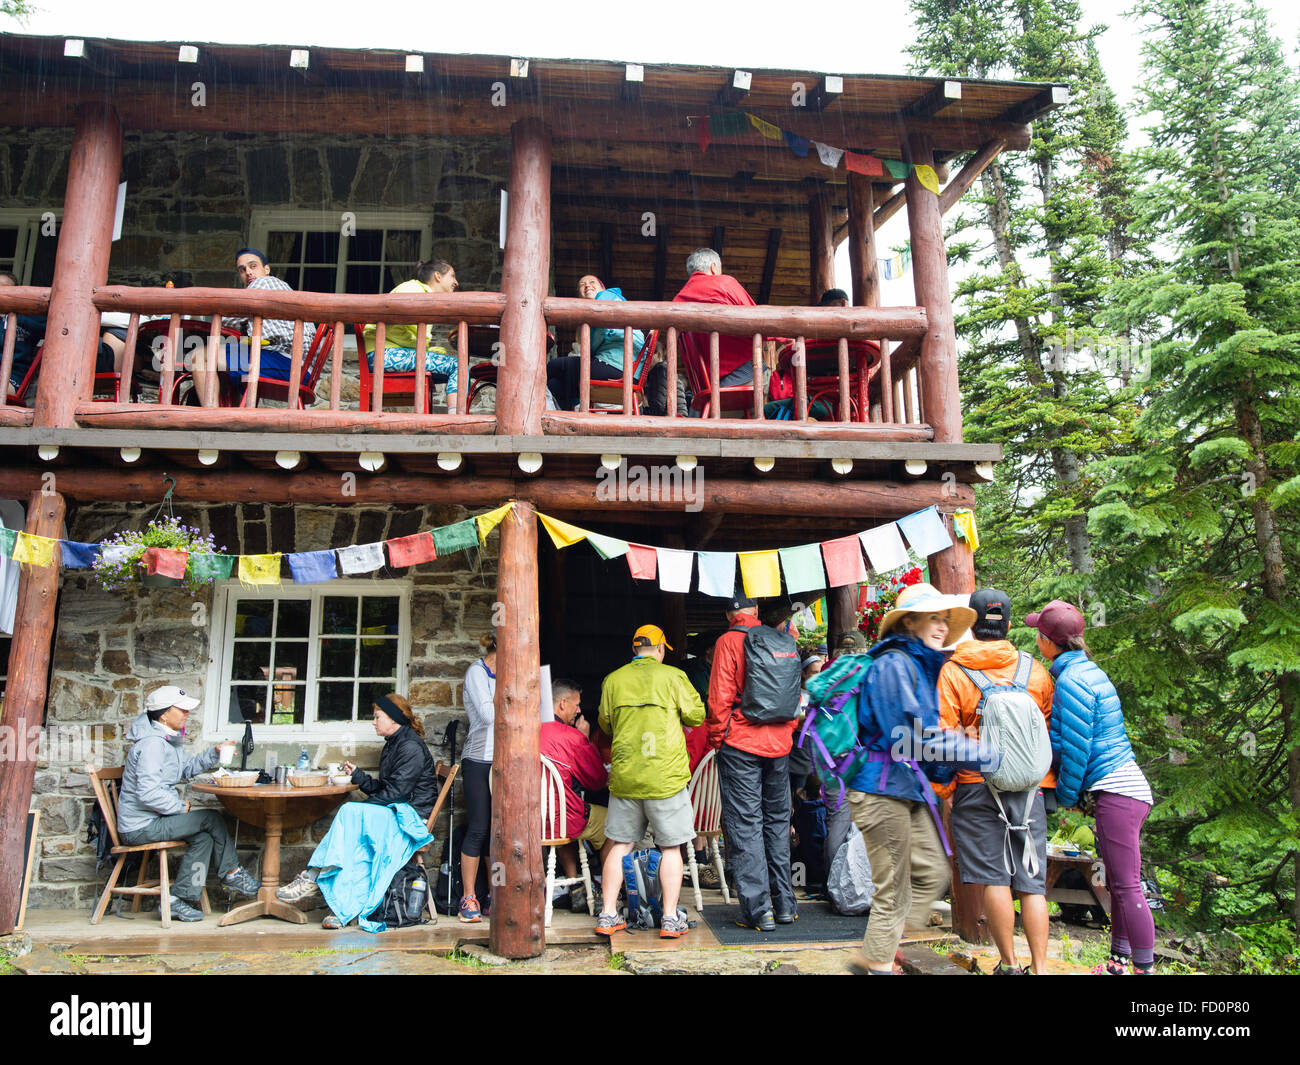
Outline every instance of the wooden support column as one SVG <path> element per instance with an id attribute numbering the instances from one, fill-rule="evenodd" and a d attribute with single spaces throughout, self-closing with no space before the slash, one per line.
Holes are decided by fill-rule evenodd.
<path id="1" fill-rule="evenodd" d="M 546 374 L 546 324 L 541 305 L 547 294 L 550 254 L 550 210 L 551 138 L 541 121 L 526 117 L 511 126 L 511 153 L 506 243 L 501 287 L 507 301 L 501 317 L 500 335 L 503 346 L 497 404 L 498 433 L 539 435 L 545 402 Z"/>
<path id="2" fill-rule="evenodd" d="M 851 274 L 851 304 L 856 307 L 880 307 L 880 300 L 878 269 L 878 257 L 873 219 L 873 188 L 869 179 L 855 172 L 848 172 L 848 187 L 849 216 L 848 225 L 849 259 Z"/>
<path id="3" fill-rule="evenodd" d="M 60 228 L 34 417 L 35 426 L 72 427 L 76 402 L 90 396 L 100 331 L 100 313 L 90 301 L 95 287 L 106 285 L 117 194 L 122 162 L 122 130 L 115 110 L 100 104 L 84 104 L 79 107 L 72 142 L 62 224 Z"/>
<path id="4" fill-rule="evenodd" d="M 504 621 L 497 630 L 498 646 L 495 703 L 490 884 L 492 888 L 490 950 L 501 957 L 517 959 L 539 956 L 544 950 L 544 874 L 540 840 L 539 773 L 539 681 L 537 528 L 536 513 L 531 504 L 520 502 L 501 524 L 498 569 L 498 594 Z"/>
<path id="5" fill-rule="evenodd" d="M 821 295 L 828 289 L 835 287 L 833 228 L 829 195 L 823 190 L 814 194 L 809 201 L 810 251 L 809 294 L 808 306 L 818 306 Z"/>
<path id="6" fill-rule="evenodd" d="M 827 633 L 828 649 L 833 649 L 839 634 L 856 629 L 856 614 L 859 586 L 854 584 L 827 589 L 828 625 Z"/>
<path id="7" fill-rule="evenodd" d="M 50 653 L 60 572 L 57 564 L 49 567 L 25 566 L 20 579 L 2 721 L 5 736 L 12 737 L 12 754 L 0 769 L 0 935 L 14 931 L 21 897 L 26 815 L 31 801 L 37 753 L 29 738 L 39 736 L 45 707 Z M 37 490 L 29 499 L 25 529 L 30 534 L 60 538 L 65 515 L 65 499 L 57 492 L 46 495 Z"/>

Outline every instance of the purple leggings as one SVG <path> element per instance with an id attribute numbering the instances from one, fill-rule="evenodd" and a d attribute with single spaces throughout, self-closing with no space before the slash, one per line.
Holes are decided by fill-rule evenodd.
<path id="1" fill-rule="evenodd" d="M 1140 885 L 1140 831 L 1150 811 L 1150 805 L 1126 796 L 1105 792 L 1096 792 L 1095 834 L 1099 855 L 1104 863 L 1107 886 L 1111 896 L 1112 952 L 1132 957 L 1135 965 L 1148 966 L 1153 963 L 1154 921 Z"/>

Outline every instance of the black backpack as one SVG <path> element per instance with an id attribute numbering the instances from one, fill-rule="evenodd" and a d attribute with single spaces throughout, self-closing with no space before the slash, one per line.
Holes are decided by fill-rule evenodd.
<path id="1" fill-rule="evenodd" d="M 428 888 L 424 868 L 413 858 L 394 875 L 379 907 L 368 916 L 370 920 L 384 923 L 391 929 L 422 923 L 427 919 L 425 912 L 428 895 Z M 423 887 L 417 886 L 417 881 L 422 883 Z"/>
<path id="2" fill-rule="evenodd" d="M 745 683 L 736 707 L 750 723 L 761 724 L 793 721 L 797 717 L 801 701 L 802 679 L 801 659 L 795 639 L 766 625 L 736 626 L 728 631 L 744 633 Z"/>

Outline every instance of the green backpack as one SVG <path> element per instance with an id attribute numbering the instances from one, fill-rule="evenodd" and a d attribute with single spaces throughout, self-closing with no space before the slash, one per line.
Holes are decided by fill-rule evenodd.
<path id="1" fill-rule="evenodd" d="M 843 803 L 847 784 L 865 765 L 868 753 L 859 740 L 858 710 L 861 684 L 874 661 L 867 653 L 841 654 L 825 669 L 811 678 L 805 686 L 810 700 L 796 746 L 806 748 L 816 773 L 827 789 L 827 794 L 838 791 L 838 797 L 831 808 L 838 809 Z"/>

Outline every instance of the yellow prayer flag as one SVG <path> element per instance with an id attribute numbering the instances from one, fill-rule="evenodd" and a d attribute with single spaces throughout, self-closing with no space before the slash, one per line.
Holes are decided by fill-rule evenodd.
<path id="1" fill-rule="evenodd" d="M 476 521 L 480 541 L 485 542 L 488 535 L 505 517 L 513 508 L 515 502 L 511 501 L 485 514 L 477 516 Z"/>
<path id="2" fill-rule="evenodd" d="M 916 175 L 920 183 L 927 189 L 937 195 L 939 192 L 939 185 L 936 172 L 931 166 L 923 164 L 919 164 L 915 166 Z"/>
<path id="3" fill-rule="evenodd" d="M 778 140 L 784 140 L 784 136 L 780 128 L 752 114 L 746 114 L 750 122 L 756 130 L 769 139 Z"/>
<path id="4" fill-rule="evenodd" d="M 773 550 L 738 553 L 745 596 L 752 598 L 772 597 L 780 594 L 781 588 L 778 551 Z"/>
<path id="5" fill-rule="evenodd" d="M 953 522 L 962 539 L 966 541 L 973 552 L 977 550 L 980 542 L 974 512 L 969 509 L 959 509 L 953 513 Z"/>
<path id="6" fill-rule="evenodd" d="M 550 535 L 556 548 L 562 548 L 570 546 L 585 539 L 587 535 L 586 531 L 567 523 L 538 512 L 537 517 Z"/>
<path id="7" fill-rule="evenodd" d="M 12 557 L 15 561 L 43 567 L 54 565 L 54 548 L 58 540 L 18 531 Z"/>
<path id="8" fill-rule="evenodd" d="M 819 599 L 814 602 L 812 610 L 813 609 L 814 618 L 817 626 L 821 626 L 824 622 L 822 608 L 823 599 Z"/>
<path id="9" fill-rule="evenodd" d="M 241 583 L 247 585 L 280 585 L 281 553 L 256 555 L 239 555 L 238 576 Z"/>

